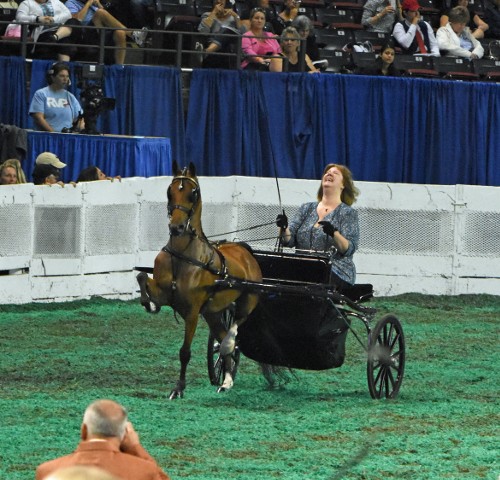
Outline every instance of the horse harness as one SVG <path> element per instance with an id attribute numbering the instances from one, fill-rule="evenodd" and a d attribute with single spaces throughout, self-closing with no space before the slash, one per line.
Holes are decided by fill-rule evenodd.
<path id="1" fill-rule="evenodd" d="M 173 210 L 178 209 L 185 213 L 188 217 L 188 221 L 186 226 L 189 230 L 189 236 L 197 238 L 210 246 L 212 253 L 211 257 L 207 262 L 203 262 L 195 258 L 190 257 L 181 252 L 175 250 L 168 244 L 162 248 L 162 251 L 170 254 L 172 258 L 172 270 L 173 274 L 172 285 L 172 293 L 177 289 L 175 271 L 173 261 L 174 257 L 188 264 L 204 269 L 212 274 L 225 279 L 229 278 L 229 273 L 224 255 L 208 241 L 204 235 L 200 236 L 191 225 L 191 218 L 200 199 L 200 190 L 198 182 L 194 179 L 186 175 L 186 169 L 184 169 L 180 175 L 175 177 L 172 182 L 167 191 L 167 195 L 170 201 L 171 196 L 170 191 L 175 180 L 181 180 L 177 189 L 183 190 L 184 186 L 183 182 L 185 180 L 193 184 L 194 186 L 189 200 L 192 204 L 191 208 L 176 204 L 172 205 L 168 204 L 168 213 L 171 217 Z M 221 265 L 219 269 L 214 266 L 215 254 L 217 254 Z"/>

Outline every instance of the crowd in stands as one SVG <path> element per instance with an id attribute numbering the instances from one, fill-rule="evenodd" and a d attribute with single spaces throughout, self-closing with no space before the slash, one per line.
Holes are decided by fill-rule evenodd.
<path id="1" fill-rule="evenodd" d="M 191 47 L 182 46 L 184 58 L 197 59 L 197 65 L 190 61 L 188 66 L 200 66 L 208 68 L 234 68 L 235 60 L 226 55 L 240 53 L 240 68 L 268 71 L 336 71 L 325 67 L 332 50 L 351 51 L 381 54 L 382 47 L 391 45 L 396 55 L 428 55 L 435 58 L 443 56 L 479 59 L 485 56 L 500 56 L 490 51 L 489 44 L 496 39 L 500 42 L 500 0 L 427 0 L 423 8 L 417 0 L 366 0 L 364 4 L 355 1 L 319 0 L 215 0 L 189 0 L 185 2 L 165 1 L 163 21 L 154 23 L 153 18 L 162 1 L 143 0 L 103 3 L 99 0 L 22 0 L 15 17 L 18 22 L 30 24 L 34 43 L 32 55 L 50 55 L 56 60 L 68 61 L 75 56 L 75 45 L 99 45 L 101 29 L 106 30 L 106 45 L 112 45 L 113 63 L 125 64 L 128 41 L 144 47 L 151 41 L 150 29 L 162 23 L 165 31 L 184 31 L 181 23 L 175 23 L 176 15 L 182 15 L 189 7 L 198 19 L 195 29 L 186 32 L 190 37 Z M 294 32 L 287 30 L 287 40 L 281 35 L 290 26 L 296 29 L 301 40 L 295 49 Z M 376 36 L 365 36 L 366 41 L 359 41 L 362 32 Z M 75 28 L 75 24 L 80 27 L 91 26 L 99 28 Z M 323 65 L 311 64 L 323 60 Z M 285 42 L 294 43 L 292 49 Z M 125 26 L 130 20 L 132 28 Z"/>

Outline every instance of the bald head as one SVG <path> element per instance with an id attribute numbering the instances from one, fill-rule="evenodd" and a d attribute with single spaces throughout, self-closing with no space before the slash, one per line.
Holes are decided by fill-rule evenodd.
<path id="1" fill-rule="evenodd" d="M 75 466 L 58 469 L 46 478 L 46 480 L 120 480 L 119 478 L 97 467 L 85 466 Z"/>
<path id="2" fill-rule="evenodd" d="M 117 403 L 111 400 L 102 399 L 94 402 L 88 406 L 85 412 L 83 420 L 83 425 L 86 429 L 87 437 L 109 438 L 114 437 L 120 440 L 124 437 L 127 421 L 127 413 L 124 407 Z"/>

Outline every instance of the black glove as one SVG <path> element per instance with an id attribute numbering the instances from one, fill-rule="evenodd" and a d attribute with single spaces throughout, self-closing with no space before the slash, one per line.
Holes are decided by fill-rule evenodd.
<path id="1" fill-rule="evenodd" d="M 326 221 L 321 221 L 317 223 L 322 226 L 323 232 L 327 235 L 333 237 L 335 231 L 338 231 L 338 229 L 333 226 L 330 222 Z"/>
<path id="2" fill-rule="evenodd" d="M 276 218 L 276 225 L 280 228 L 286 229 L 288 226 L 288 219 L 285 213 L 283 212 L 282 214 L 278 214 Z"/>

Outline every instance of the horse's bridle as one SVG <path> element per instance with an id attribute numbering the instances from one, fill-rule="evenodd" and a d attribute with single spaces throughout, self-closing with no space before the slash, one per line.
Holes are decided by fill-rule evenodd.
<path id="1" fill-rule="evenodd" d="M 181 210 L 182 212 L 186 213 L 187 217 L 186 229 L 188 230 L 191 235 L 197 235 L 195 230 L 191 227 L 191 218 L 200 200 L 200 190 L 198 182 L 194 179 L 183 174 L 174 177 L 167 191 L 167 196 L 169 199 L 169 201 L 167 209 L 169 217 L 171 217 L 175 209 Z M 184 186 L 183 181 L 185 180 L 190 182 L 195 186 L 191 193 L 192 198 L 190 198 L 191 204 L 190 208 L 184 207 L 186 206 L 176 204 L 172 205 L 170 203 L 170 192 L 173 185 L 177 180 L 180 180 L 178 190 L 183 190 Z"/>

